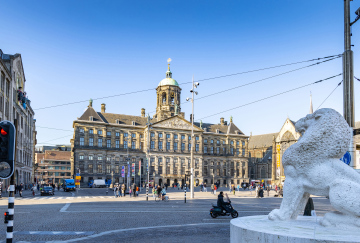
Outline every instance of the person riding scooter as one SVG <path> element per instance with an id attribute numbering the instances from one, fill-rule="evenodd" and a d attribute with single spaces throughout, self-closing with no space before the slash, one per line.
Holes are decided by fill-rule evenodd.
<path id="1" fill-rule="evenodd" d="M 218 196 L 217 205 L 217 206 L 221 208 L 227 212 L 230 213 L 228 206 L 229 204 L 230 206 L 231 202 L 228 198 L 229 202 L 224 202 L 224 198 L 222 190 Z"/>

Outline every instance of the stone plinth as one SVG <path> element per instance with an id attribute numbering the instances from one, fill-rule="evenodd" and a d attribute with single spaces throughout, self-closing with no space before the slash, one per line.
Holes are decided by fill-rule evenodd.
<path id="1" fill-rule="evenodd" d="M 352 230 L 343 230 L 335 228 L 321 226 L 318 222 L 322 217 L 314 217 L 298 216 L 297 220 L 279 221 L 272 221 L 268 219 L 268 215 L 262 215 L 258 216 L 242 217 L 230 221 L 230 243 L 270 243 L 274 242 L 279 243 L 285 242 L 286 243 L 320 243 L 339 243 L 360 242 L 360 231 Z"/>

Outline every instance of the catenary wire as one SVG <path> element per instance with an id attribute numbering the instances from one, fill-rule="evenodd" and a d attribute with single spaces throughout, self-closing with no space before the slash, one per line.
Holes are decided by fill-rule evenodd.
<path id="1" fill-rule="evenodd" d="M 334 55 L 318 58 L 302 61 L 287 64 L 279 65 L 271 67 L 264 68 L 247 71 L 231 74 L 214 77 L 197 80 L 195 81 L 197 82 L 211 80 L 215 79 L 228 77 L 238 75 L 254 72 L 260 71 L 277 68 L 287 66 L 308 62 L 325 59 L 327 59 L 327 61 L 333 60 L 342 56 L 342 54 L 337 54 L 339 55 Z M 97 100 L 110 98 L 127 95 L 145 92 L 154 90 L 156 88 L 148 88 L 150 89 L 138 90 L 140 91 L 135 91 L 119 94 L 117 94 L 109 96 L 100 97 L 92 99 L 93 100 Z M 87 102 L 90 100 L 80 100 L 82 101 L 78 101 L 55 105 L 43 107 L 41 107 L 33 110 L 40 110 L 58 107 L 76 104 Z M 179 83 L 182 84 L 187 84 L 192 82 L 185 82 L 183 83 Z M 313 65 L 320 64 L 318 63 L 317 63 Z"/>
<path id="2" fill-rule="evenodd" d="M 72 132 L 71 131 L 73 130 L 68 130 L 56 128 L 46 127 L 40 126 L 36 126 L 36 128 L 53 129 L 52 130 L 68 131 Z"/>
<path id="3" fill-rule="evenodd" d="M 213 93 L 208 95 L 202 96 L 196 99 L 197 100 L 203 99 L 208 97 L 212 96 L 226 92 L 231 91 L 235 89 L 243 87 L 260 82 L 277 77 L 293 72 L 297 71 L 314 66 L 322 63 L 336 59 L 340 57 L 341 56 L 337 55 L 334 58 L 319 62 L 315 63 L 288 71 L 278 74 L 272 76 L 257 80 L 247 83 L 237 86 L 227 89 Z M 188 103 L 189 102 L 182 102 L 180 105 Z M 154 113 L 157 111 L 152 111 L 148 113 Z"/>
<path id="4" fill-rule="evenodd" d="M 292 89 L 286 91 L 273 95 L 257 100 L 229 109 L 216 113 L 197 119 L 197 121 L 199 121 L 205 118 L 211 117 L 217 115 L 233 110 L 250 105 L 265 100 L 281 95 L 287 93 L 303 88 L 308 86 L 322 82 L 339 76 L 343 74 L 341 72 L 340 74 L 332 76 L 331 77 L 320 80 Z"/>
<path id="5" fill-rule="evenodd" d="M 342 79 L 342 81 L 338 83 L 338 84 L 335 88 L 325 99 L 319 106 L 316 110 L 318 110 L 323 104 L 334 92 L 341 84 L 343 81 Z"/>

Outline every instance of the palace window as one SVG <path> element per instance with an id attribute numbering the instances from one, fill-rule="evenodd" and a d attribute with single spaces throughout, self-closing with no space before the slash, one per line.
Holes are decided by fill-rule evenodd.
<path id="1" fill-rule="evenodd" d="M 199 150 L 199 144 L 196 144 L 195 147 L 195 151 L 198 152 Z"/>
<path id="2" fill-rule="evenodd" d="M 107 148 L 110 148 L 111 146 L 111 140 L 109 138 L 107 141 Z"/>
<path id="3" fill-rule="evenodd" d="M 98 135 L 102 135 L 102 130 L 98 130 Z"/>
<path id="4" fill-rule="evenodd" d="M 135 141 L 132 141 L 132 143 L 131 148 L 133 149 L 137 148 L 136 147 Z"/>
<path id="5" fill-rule="evenodd" d="M 242 145 L 244 148 L 245 145 L 245 141 L 242 141 Z"/>
<path id="6" fill-rule="evenodd" d="M 185 139 L 185 135 L 181 135 L 181 139 Z"/>
<path id="7" fill-rule="evenodd" d="M 175 152 L 178 148 L 178 143 L 176 141 L 174 144 L 174 150 Z"/>
<path id="8" fill-rule="evenodd" d="M 88 158 L 89 160 L 93 160 L 93 155 L 89 155 Z"/>
<path id="9" fill-rule="evenodd" d="M 233 156 L 234 152 L 234 149 L 232 148 L 230 148 L 230 152 Z"/>
<path id="10" fill-rule="evenodd" d="M 226 148 L 224 146 L 223 150 L 223 154 L 226 154 Z"/>
<path id="11" fill-rule="evenodd" d="M 155 149 L 155 141 L 151 141 L 150 149 L 151 147 L 151 149 Z"/>
<path id="12" fill-rule="evenodd" d="M 84 160 L 84 155 L 80 155 L 79 158 L 79 160 Z"/>
<path id="13" fill-rule="evenodd" d="M 124 148 L 127 149 L 128 147 L 128 142 L 126 141 L 124 141 Z"/>
<path id="14" fill-rule="evenodd" d="M 184 151 L 185 149 L 185 143 L 181 143 L 181 151 Z"/>
<path id="15" fill-rule="evenodd" d="M 119 148 L 120 146 L 120 141 L 118 140 L 116 140 L 115 143 L 116 148 Z"/>
<path id="16" fill-rule="evenodd" d="M 238 147 L 236 150 L 236 154 L 239 155 L 240 154 L 239 149 Z"/>
<path id="17" fill-rule="evenodd" d="M 162 138 L 163 136 L 162 132 L 161 134 L 160 132 L 158 135 L 159 138 Z"/>
<path id="18" fill-rule="evenodd" d="M 224 139 L 223 142 L 224 146 L 226 142 L 225 141 Z"/>
<path id="19" fill-rule="evenodd" d="M 115 168 L 115 174 L 119 174 L 119 165 L 116 165 Z"/>
<path id="20" fill-rule="evenodd" d="M 229 144 L 234 145 L 234 141 L 230 141 L 232 142 Z"/>
<path id="21" fill-rule="evenodd" d="M 188 146 L 188 150 L 191 151 L 191 143 L 189 143 Z"/>
<path id="22" fill-rule="evenodd" d="M 188 139 L 189 140 L 191 140 L 191 136 L 189 134 Z"/>
<path id="23" fill-rule="evenodd" d="M 238 142 L 237 140 L 236 145 L 239 146 L 239 141 Z"/>
<path id="24" fill-rule="evenodd" d="M 118 133 L 117 131 L 115 134 L 116 137 L 119 137 L 120 135 L 119 131 Z"/>
<path id="25" fill-rule="evenodd" d="M 214 147 L 211 147 L 211 151 L 210 151 L 212 155 L 214 152 Z"/>
<path id="26" fill-rule="evenodd" d="M 107 131 L 107 136 L 111 136 L 111 131 Z"/>
<path id="27" fill-rule="evenodd" d="M 111 173 L 111 165 L 106 165 L 106 173 L 109 174 Z"/>
<path id="28" fill-rule="evenodd" d="M 158 143 L 158 147 L 159 149 L 163 149 L 163 146 L 162 141 L 159 141 Z"/>
<path id="29" fill-rule="evenodd" d="M 245 149 L 242 149 L 242 156 L 245 156 Z"/>
<path id="30" fill-rule="evenodd" d="M 197 136 L 195 137 L 197 141 L 199 140 L 199 136 Z"/>
<path id="31" fill-rule="evenodd" d="M 79 131 L 80 133 L 84 133 L 84 129 L 82 128 L 80 128 Z"/>
<path id="32" fill-rule="evenodd" d="M 94 140 L 93 138 L 89 138 L 89 146 L 93 146 Z"/>
<path id="33" fill-rule="evenodd" d="M 204 139 L 204 143 L 207 143 L 207 139 Z"/>
<path id="34" fill-rule="evenodd" d="M 174 139 L 178 139 L 178 135 L 176 133 L 174 136 Z"/>
<path id="35" fill-rule="evenodd" d="M 111 157 L 108 156 L 106 159 L 106 161 L 111 161 Z"/>
<path id="36" fill-rule="evenodd" d="M 124 133 L 124 137 L 128 137 L 128 133 Z"/>
<path id="37" fill-rule="evenodd" d="M 220 147 L 217 147 L 216 150 L 217 152 L 215 153 L 220 154 Z"/>
<path id="38" fill-rule="evenodd" d="M 102 147 L 102 138 L 99 138 L 98 141 L 98 147 Z"/>
<path id="39" fill-rule="evenodd" d="M 212 144 L 215 142 L 211 139 L 210 142 Z"/>
<path id="40" fill-rule="evenodd" d="M 88 173 L 93 173 L 93 164 L 89 164 L 88 167 Z"/>
<path id="41" fill-rule="evenodd" d="M 89 134 L 93 134 L 93 129 L 90 129 L 89 132 Z"/>
<path id="42" fill-rule="evenodd" d="M 151 137 L 155 137 L 155 133 L 153 132 L 151 132 Z"/>
<path id="43" fill-rule="evenodd" d="M 217 140 L 217 145 L 220 145 L 220 140 Z"/>
<path id="44" fill-rule="evenodd" d="M 166 149 L 169 150 L 170 150 L 170 142 L 166 142 Z"/>
<path id="45" fill-rule="evenodd" d="M 80 146 L 84 146 L 84 137 L 80 137 Z"/>
<path id="46" fill-rule="evenodd" d="M 166 134 L 166 138 L 169 139 L 170 138 L 170 134 Z"/>
<path id="47" fill-rule="evenodd" d="M 199 169 L 199 160 L 196 159 L 195 162 L 195 169 Z"/>
<path id="48" fill-rule="evenodd" d="M 136 134 L 134 133 L 131 134 L 132 138 L 136 138 Z"/>
<path id="49" fill-rule="evenodd" d="M 99 164 L 97 166 L 97 171 L 98 173 L 102 173 L 102 166 L 103 165 Z"/>
<path id="50" fill-rule="evenodd" d="M 207 147 L 204 147 L 204 153 L 207 153 L 208 152 Z"/>
<path id="51" fill-rule="evenodd" d="M 102 160 L 102 155 L 98 155 L 98 160 Z"/>

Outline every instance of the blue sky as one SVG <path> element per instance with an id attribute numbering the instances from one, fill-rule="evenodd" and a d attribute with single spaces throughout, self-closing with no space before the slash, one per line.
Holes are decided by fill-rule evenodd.
<path id="1" fill-rule="evenodd" d="M 22 53 L 26 79 L 26 89 L 36 114 L 38 135 L 38 143 L 69 144 L 72 133 L 72 122 L 86 110 L 88 102 L 48 109 L 38 108 L 152 88 L 152 91 L 94 101 L 94 108 L 100 112 L 100 103 L 106 103 L 108 113 L 139 115 L 141 108 L 145 108 L 147 113 L 155 111 L 157 85 L 165 76 L 168 57 L 172 58 L 171 67 L 173 78 L 179 82 L 182 89 L 182 102 L 189 95 L 190 84 L 180 84 L 190 82 L 193 74 L 196 80 L 343 53 L 343 0 L 309 0 L 211 1 L 101 1 L 1 1 L 2 26 L 0 47 L 6 54 Z M 313 94 L 314 110 L 318 107 L 343 78 L 339 77 L 270 99 L 204 119 L 203 122 L 219 123 L 220 117 L 234 117 L 235 123 L 246 135 L 278 132 L 287 117 L 295 121 L 309 113 L 309 93 Z M 307 68 L 251 85 L 195 101 L 195 120 L 272 95 L 341 73 L 342 65 L 340 58 L 333 61 Z M 305 66 L 312 63 L 302 64 L 201 82 L 198 98 L 209 94 Z M 342 113 L 342 86 L 339 86 L 322 107 L 332 107 Z M 355 76 L 359 75 L 356 70 L 359 57 L 360 23 L 353 25 Z M 188 120 L 191 110 L 191 104 L 183 104 L 182 108 Z M 351 4 L 352 20 L 360 3 L 354 0 Z M 356 120 L 360 120 L 360 108 L 355 104 Z M 41 128 L 48 127 L 69 130 L 63 131 Z M 355 81 L 355 90 L 359 90 L 359 82 Z"/>

